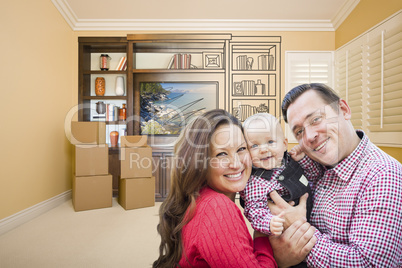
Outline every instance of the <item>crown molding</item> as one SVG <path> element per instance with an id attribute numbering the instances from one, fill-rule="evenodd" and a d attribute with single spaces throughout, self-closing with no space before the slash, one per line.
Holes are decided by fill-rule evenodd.
<path id="1" fill-rule="evenodd" d="M 347 0 L 340 9 L 331 21 L 332 21 L 334 28 L 334 30 L 336 30 L 350 14 L 358 4 L 359 4 L 360 0 Z"/>
<path id="2" fill-rule="evenodd" d="M 74 30 L 76 23 L 77 25 L 78 19 L 74 12 L 70 6 L 67 1 L 63 0 L 51 0 L 52 2 L 63 17 L 70 27 Z"/>
<path id="3" fill-rule="evenodd" d="M 334 31 L 333 25 L 328 21 L 300 20 L 235 20 L 193 19 L 160 19 L 116 20 L 83 20 L 78 20 L 72 28 L 75 31 Z"/>
<path id="4" fill-rule="evenodd" d="M 79 19 L 71 8 L 66 0 L 52 0 L 53 3 L 69 25 L 75 31 L 335 31 L 333 23 L 329 20 L 277 20 L 249 19 L 245 20 L 229 19 L 106 19 L 102 20 L 88 19 Z M 357 0 L 349 0 L 348 2 L 353 1 Z"/>

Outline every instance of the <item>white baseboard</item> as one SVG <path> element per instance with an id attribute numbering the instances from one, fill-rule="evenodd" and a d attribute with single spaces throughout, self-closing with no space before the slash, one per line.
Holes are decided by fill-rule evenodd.
<path id="1" fill-rule="evenodd" d="M 71 190 L 67 191 L 49 199 L 39 203 L 35 205 L 10 216 L 0 220 L 0 235 L 1 235 L 29 221 L 54 208 L 71 199 Z"/>

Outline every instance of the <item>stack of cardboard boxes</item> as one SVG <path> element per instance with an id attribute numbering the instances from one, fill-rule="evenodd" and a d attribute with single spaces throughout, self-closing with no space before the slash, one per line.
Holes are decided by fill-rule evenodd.
<path id="1" fill-rule="evenodd" d="M 120 140 L 121 147 L 120 154 L 121 173 L 119 184 L 119 196 L 118 200 L 121 206 L 127 210 L 131 209 L 155 206 L 155 179 L 152 175 L 153 162 L 152 161 L 152 148 L 147 145 L 147 136 L 143 136 L 122 136 Z"/>
<path id="2" fill-rule="evenodd" d="M 71 143 L 75 145 L 75 174 L 73 178 L 73 185 L 72 190 L 73 204 L 75 211 L 80 211 L 101 208 L 112 207 L 112 175 L 108 173 L 109 159 L 108 146 L 106 143 L 106 126 L 105 122 L 72 122 L 71 129 Z"/>

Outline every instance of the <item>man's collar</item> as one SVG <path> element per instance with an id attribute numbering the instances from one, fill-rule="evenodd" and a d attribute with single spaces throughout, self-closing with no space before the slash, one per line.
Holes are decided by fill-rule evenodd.
<path id="1" fill-rule="evenodd" d="M 356 133 L 361 140 L 360 142 L 353 152 L 334 167 L 332 169 L 337 175 L 340 178 L 345 181 L 348 181 L 351 177 L 354 171 L 359 165 L 363 156 L 366 154 L 367 147 L 369 139 L 368 138 L 363 131 L 359 130 L 356 130 Z"/>

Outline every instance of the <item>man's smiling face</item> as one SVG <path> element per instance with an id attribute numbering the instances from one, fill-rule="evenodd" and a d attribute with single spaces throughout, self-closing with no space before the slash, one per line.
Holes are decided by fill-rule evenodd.
<path id="1" fill-rule="evenodd" d="M 350 110 L 346 103 L 342 100 L 332 106 L 328 104 L 313 90 L 308 90 L 301 95 L 288 107 L 287 115 L 289 126 L 303 150 L 310 158 L 326 166 L 334 166 L 350 154 L 350 150 L 349 145 L 350 141 L 346 140 L 347 135 L 343 135 L 346 131 L 348 127 L 348 121 L 350 118 Z"/>

